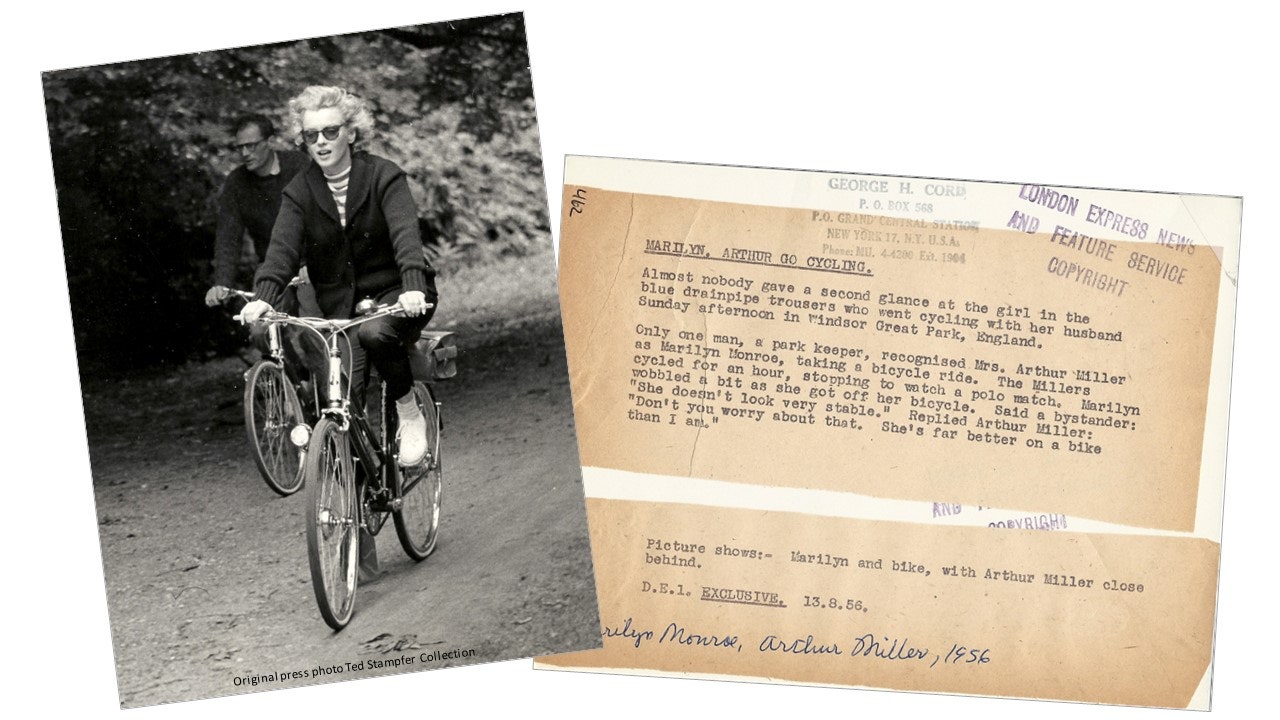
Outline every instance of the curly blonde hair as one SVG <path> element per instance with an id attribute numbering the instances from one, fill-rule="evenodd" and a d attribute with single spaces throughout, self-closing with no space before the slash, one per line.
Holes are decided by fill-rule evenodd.
<path id="1" fill-rule="evenodd" d="M 363 141 L 374 126 L 373 118 L 366 101 L 340 87 L 316 85 L 307 87 L 288 102 L 288 123 L 294 137 L 295 144 L 302 145 L 302 114 L 306 111 L 312 111 L 333 107 L 339 109 L 346 125 L 356 130 L 357 142 Z"/>

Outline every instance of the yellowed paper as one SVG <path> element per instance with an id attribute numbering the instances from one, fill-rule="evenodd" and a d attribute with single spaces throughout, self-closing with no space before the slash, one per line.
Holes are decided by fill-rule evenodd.
<path id="1" fill-rule="evenodd" d="M 594 499 L 589 506 L 595 552 L 609 561 L 597 570 L 602 602 L 612 615 L 603 628 L 606 649 L 552 657 L 547 662 L 564 666 L 648 668 L 670 672 L 715 673 L 803 682 L 1144 705 L 1186 706 L 1208 666 L 1218 557 L 1218 544 L 1197 538 L 1034 533 L 1013 536 L 983 528 L 953 527 L 911 533 L 895 523 L 846 519 L 819 521 L 801 514 Z M 691 562 L 688 566 L 654 564 L 655 557 Z"/>
<path id="2" fill-rule="evenodd" d="M 547 659 L 547 665 L 756 677 L 800 682 L 1177 707 L 1204 706 L 1211 650 L 1240 203 L 1233 198 L 570 158 L 565 169 L 560 268 L 567 345 L 588 495 L 606 649 Z"/>

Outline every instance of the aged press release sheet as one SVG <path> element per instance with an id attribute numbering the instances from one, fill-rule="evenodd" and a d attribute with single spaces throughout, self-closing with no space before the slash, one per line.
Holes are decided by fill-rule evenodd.
<path id="1" fill-rule="evenodd" d="M 601 611 L 604 649 L 543 658 L 539 667 L 593 669 L 1204 709 L 1209 699 L 1241 201 L 1237 198 L 1001 183 L 753 169 L 572 157 L 566 163 L 560 253 L 562 303 Z"/>

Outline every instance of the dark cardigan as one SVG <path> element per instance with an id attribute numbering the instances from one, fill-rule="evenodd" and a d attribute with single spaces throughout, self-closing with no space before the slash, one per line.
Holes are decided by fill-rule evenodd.
<path id="1" fill-rule="evenodd" d="M 424 257 L 416 209 L 405 174 L 394 162 L 366 153 L 353 154 L 347 197 L 346 228 L 340 224 L 337 208 L 320 167 L 312 162 L 285 187 L 267 253 L 254 279 L 257 298 L 275 306 L 304 256 L 322 313 L 329 318 L 350 318 L 357 300 L 367 297 L 383 299 L 394 291 L 423 291 L 429 302 L 436 302 L 434 271 Z"/>

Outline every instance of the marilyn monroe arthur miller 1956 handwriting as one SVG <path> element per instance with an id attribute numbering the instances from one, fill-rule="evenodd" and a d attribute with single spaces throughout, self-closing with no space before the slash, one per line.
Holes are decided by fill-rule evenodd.
<path id="1" fill-rule="evenodd" d="M 602 618 L 603 649 L 543 658 L 538 666 L 723 676 L 836 685 L 1175 707 L 1205 707 L 1208 702 L 1240 211 L 1238 198 L 913 178 L 847 175 L 570 157 L 566 166 L 559 275 Z"/>

